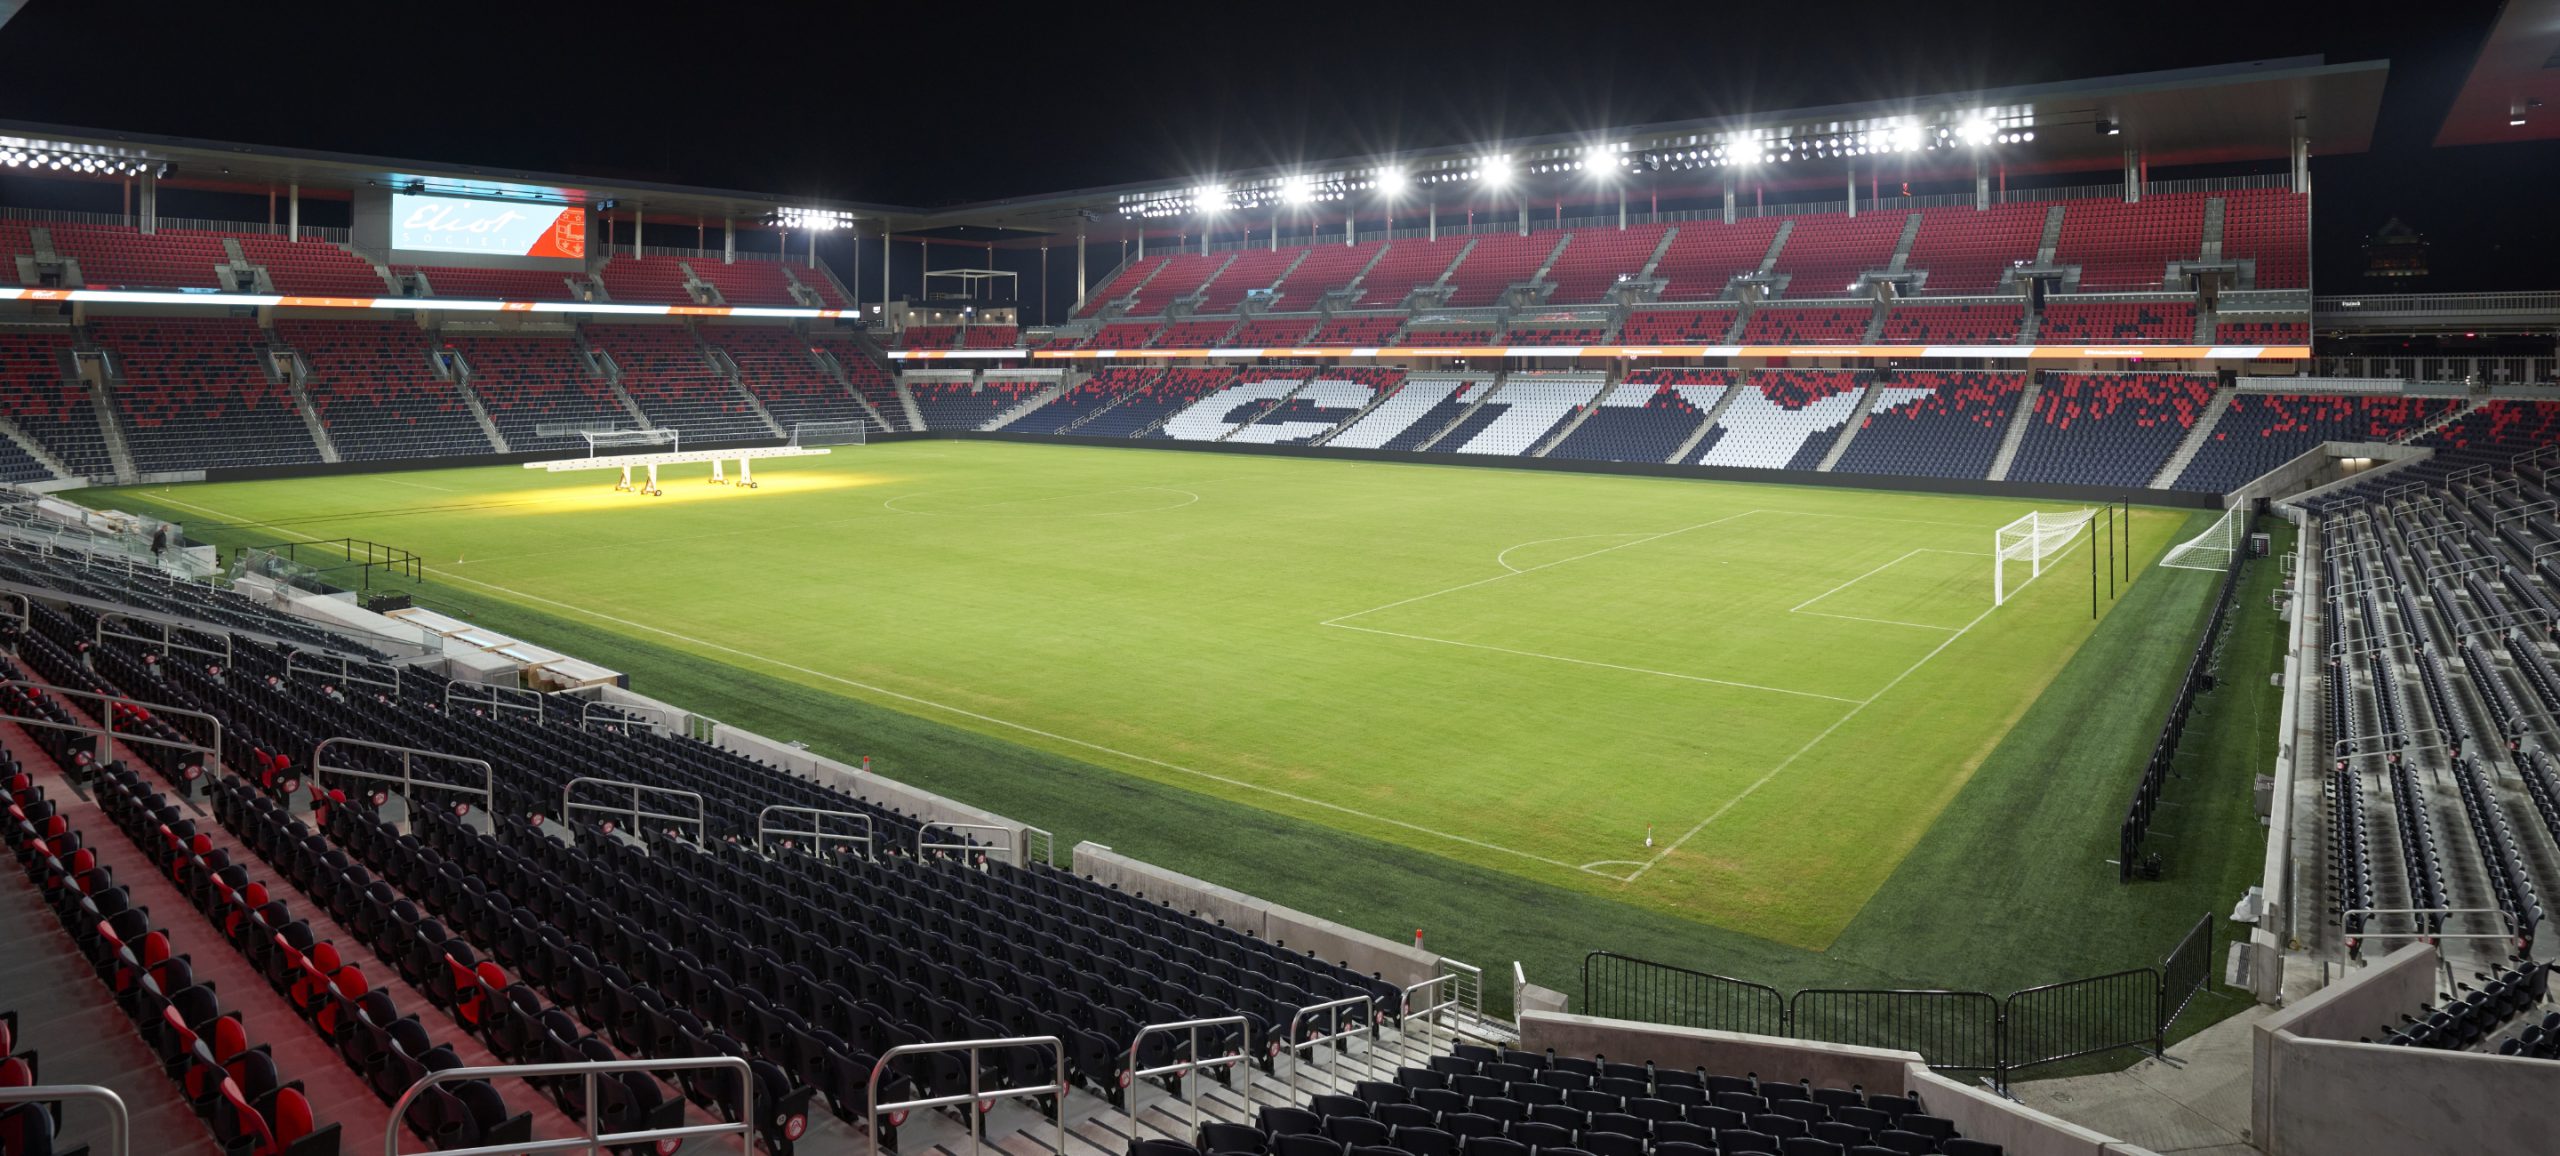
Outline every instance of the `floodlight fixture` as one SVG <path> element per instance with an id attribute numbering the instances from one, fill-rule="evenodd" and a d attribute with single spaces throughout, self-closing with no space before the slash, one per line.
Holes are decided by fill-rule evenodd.
<path id="1" fill-rule="evenodd" d="M 1305 204 L 1312 200 L 1314 195 L 1312 187 L 1308 179 L 1300 174 L 1283 178 L 1280 188 L 1280 196 L 1284 203 L 1295 205 Z"/>
<path id="2" fill-rule="evenodd" d="M 852 227 L 855 221 L 853 214 L 839 210 L 797 207 L 780 207 L 770 214 L 769 222 L 783 228 L 819 232 Z"/>
<path id="3" fill-rule="evenodd" d="M 1989 145 L 1994 139 L 1996 130 L 1993 122 L 1986 118 L 1975 118 L 1962 123 L 1956 131 L 1957 138 L 1966 145 L 1977 148 Z"/>
<path id="4" fill-rule="evenodd" d="M 1484 157 L 1479 166 L 1479 178 L 1487 188 L 1501 188 L 1509 184 L 1512 177 L 1512 167 L 1510 158 L 1506 155 Z"/>
<path id="5" fill-rule="evenodd" d="M 1380 168 L 1376 173 L 1375 184 L 1378 192 L 1389 197 L 1400 195 L 1408 186 L 1408 177 L 1401 167 L 1388 166 Z"/>

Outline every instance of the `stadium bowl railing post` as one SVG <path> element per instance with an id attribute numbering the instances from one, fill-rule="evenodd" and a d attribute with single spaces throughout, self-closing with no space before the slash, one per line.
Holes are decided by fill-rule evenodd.
<path id="1" fill-rule="evenodd" d="M 1248 1021 L 1240 1015 L 1143 1025 L 1126 1050 L 1124 1068 L 1129 1080 L 1123 1107 L 1130 1119 L 1130 1134 L 1136 1136 L 1139 1111 L 1138 1096 L 1145 1081 L 1169 1075 L 1185 1080 L 1193 1073 L 1202 1069 L 1223 1067 L 1233 1069 L 1252 1057 L 1251 1029 Z M 1140 1068 L 1139 1053 L 1145 1040 L 1151 1035 L 1183 1030 L 1189 1035 L 1184 1059 L 1151 1068 Z M 1206 1058 L 1200 1056 L 1200 1031 L 1204 1028 L 1234 1026 L 1238 1045 L 1234 1052 Z M 1203 1117 L 1205 1092 L 1192 1092 L 1184 1097 L 1192 1103 L 1192 1133 L 1197 1136 Z"/>

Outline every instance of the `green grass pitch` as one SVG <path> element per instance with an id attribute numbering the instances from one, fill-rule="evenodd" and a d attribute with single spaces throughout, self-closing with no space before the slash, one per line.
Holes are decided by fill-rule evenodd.
<path id="1" fill-rule="evenodd" d="M 1952 984 L 2034 983 L 2160 946 L 2255 864 L 2253 848 L 2214 858 L 2180 889 L 2119 889 L 2102 857 L 2214 579 L 2150 564 L 2202 523 L 2184 511 L 2134 510 L 2131 583 L 2090 614 L 2089 558 L 2075 552 L 2001 609 L 1990 606 L 1991 530 L 2027 512 L 2067 503 L 1558 473 L 940 440 L 846 448 L 830 458 L 759 466 L 757 491 L 707 485 L 695 466 L 669 472 L 663 499 L 611 493 L 606 474 L 559 475 L 502 467 L 93 491 L 84 501 L 160 512 L 222 542 L 370 537 L 426 556 L 429 603 L 634 672 L 636 687 L 843 757 L 879 754 L 881 770 L 1053 829 L 1063 846 L 1084 837 L 1390 935 L 1431 924 L 1435 946 L 1480 962 L 1533 958 L 1559 987 L 1575 952 L 1602 946 L 1773 980 Z M 1959 944 L 1987 932 L 2035 960 L 1992 965 Z"/>

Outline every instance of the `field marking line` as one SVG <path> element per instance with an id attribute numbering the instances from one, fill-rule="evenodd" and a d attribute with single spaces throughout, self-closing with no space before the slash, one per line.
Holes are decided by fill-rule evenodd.
<path id="1" fill-rule="evenodd" d="M 1510 552 L 1531 546 L 1555 542 L 1610 537 L 1635 537 L 1644 532 L 1625 532 L 1566 536 L 1522 542 L 1505 548 L 1496 555 L 1496 563 L 1515 573 L 1522 572 L 1520 568 L 1511 566 L 1507 561 L 1507 556 Z"/>
<path id="2" fill-rule="evenodd" d="M 1525 568 L 1508 570 L 1504 573 L 1345 614 L 1321 621 L 1318 625 L 1336 625 L 1351 619 L 1538 571 L 1734 520 L 1739 518 L 1769 511 L 1754 509 L 1691 525 L 1639 537 L 1627 542 Z"/>
<path id="3" fill-rule="evenodd" d="M 382 480 L 410 487 L 446 493 L 462 493 L 466 491 L 386 476 Z"/>
<path id="4" fill-rule="evenodd" d="M 1842 518 L 1893 522 L 1903 524 L 1947 526 L 1968 529 L 1989 531 L 1998 529 L 1996 525 L 1959 522 L 1944 520 L 1903 518 L 1879 515 L 1783 509 L 1773 511 L 1797 516 Z"/>
<path id="5" fill-rule="evenodd" d="M 1859 575 L 1846 580 L 1790 608 L 1790 613 L 1802 612 L 1804 608 L 1831 596 L 1867 578 L 1884 571 L 1921 552 L 1914 549 Z"/>
<path id="6" fill-rule="evenodd" d="M 1328 627 L 1479 650 L 1680 680 L 1853 704 L 1860 704 L 1862 700 L 1842 696 L 1679 673 L 1463 641 L 1345 624 L 1337 621 L 1319 624 Z"/>
<path id="7" fill-rule="evenodd" d="M 790 663 L 766 655 L 676 633 L 659 627 L 475 579 L 435 567 L 424 567 L 426 573 L 583 616 L 608 622 L 947 713 L 1120 758 L 1426 835 L 1569 870 L 1581 870 L 1573 864 L 1401 820 L 1367 813 L 1332 802 L 1232 778 L 1084 740 Z M 237 523 L 236 515 L 166 498 L 168 502 Z M 316 542 L 329 540 L 263 523 L 251 522 Z"/>
<path id="8" fill-rule="evenodd" d="M 1791 613 L 1832 618 L 1842 620 L 1937 631 L 1954 631 L 1960 628 L 1949 626 L 1884 619 L 1817 611 L 1792 610 Z"/>
<path id="9" fill-rule="evenodd" d="M 1167 511 L 1198 503 L 1202 498 L 1195 492 L 1168 486 L 1138 486 L 1084 494 L 1063 494 L 1040 498 L 1022 499 L 987 504 L 944 513 L 906 510 L 893 504 L 907 499 L 968 492 L 964 490 L 926 491 L 893 496 L 882 501 L 882 507 L 892 513 L 910 516 L 964 516 L 1001 506 L 1066 499 L 1081 499 L 1133 492 L 1158 492 L 1183 494 L 1190 500 L 1168 506 L 1134 510 L 1081 513 L 1035 513 L 1020 515 L 991 515 L 1040 518 L 1101 517 Z"/>
<path id="10" fill-rule="evenodd" d="M 1996 605 L 1985 610 L 1891 680 L 1868 699 L 1853 707 L 1785 759 L 1668 844 L 1644 865 L 1626 877 L 1625 882 L 1633 883 L 1667 858 L 1688 841 L 1748 797 L 1767 784 L 1874 702 L 1879 700 L 2000 608 Z M 2018 589 L 2036 580 L 2032 577 Z"/>

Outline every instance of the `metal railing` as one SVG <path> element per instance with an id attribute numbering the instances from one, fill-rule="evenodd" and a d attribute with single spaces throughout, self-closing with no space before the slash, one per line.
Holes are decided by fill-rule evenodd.
<path id="1" fill-rule="evenodd" d="M 607 717 L 605 725 L 627 728 L 635 726 L 644 727 L 661 734 L 677 733 L 681 718 L 667 709 L 648 704 L 618 704 L 599 699 L 585 699 L 580 702 L 579 726 L 582 731 L 594 730 L 596 709 L 600 707 L 634 717 Z"/>
<path id="2" fill-rule="evenodd" d="M 192 798 L 194 781 L 210 768 L 221 766 L 223 726 L 218 718 L 198 711 L 121 696 L 18 679 L 0 680 L 0 689 L 38 692 L 109 707 L 120 705 L 140 710 L 157 719 L 184 718 L 199 721 L 211 732 L 207 744 L 171 739 L 116 728 L 117 712 L 110 709 L 83 709 L 92 717 L 102 721 L 97 725 L 57 721 L 25 712 L 23 694 L 5 696 L 7 705 L 1 715 L 20 725 L 66 731 L 98 739 L 97 761 L 102 764 L 112 760 L 112 746 L 117 742 L 176 750 L 203 756 L 207 765 L 186 770 L 187 792 Z"/>
<path id="3" fill-rule="evenodd" d="M 1026 825 L 1021 828 L 1022 843 L 1022 862 L 1017 865 L 1026 866 L 1034 860 L 1053 867 L 1057 865 L 1055 854 L 1055 839 L 1053 833 L 1041 828 Z"/>
<path id="4" fill-rule="evenodd" d="M 1167 1076 L 1183 1078 L 1203 1068 L 1235 1067 L 1252 1058 L 1251 1024 L 1241 1015 L 1233 1015 L 1142 1026 L 1128 1047 L 1124 1069 L 1129 1079 L 1123 1108 L 1131 1120 L 1130 1135 L 1137 1134 L 1138 1093 L 1147 1080 Z M 1150 1035 L 1187 1030 L 1186 1059 L 1151 1068 L 1140 1068 L 1138 1057 L 1143 1043 Z M 1232 1025 L 1237 1030 L 1237 1051 L 1205 1058 L 1200 1055 L 1200 1029 Z M 1202 1120 L 1204 1095 L 1187 1095 L 1193 1109 L 1192 1117 L 1193 1134 L 1197 1135 Z"/>
<path id="5" fill-rule="evenodd" d="M 822 856 L 826 845 L 831 842 L 860 845 L 862 857 L 871 858 L 874 845 L 873 823 L 870 815 L 856 812 L 777 804 L 763 808 L 757 815 L 757 846 L 761 849 L 771 848 L 777 840 L 782 840 L 785 847 L 792 847 L 792 840 L 806 840 L 808 852 Z M 778 830 L 772 827 L 770 817 L 777 812 L 806 815 L 811 818 L 811 828 Z M 857 821 L 861 824 L 861 833 L 856 835 L 825 831 L 826 820 L 830 818 Z"/>
<path id="6" fill-rule="evenodd" d="M 2159 965 L 2023 989 L 2003 998 L 1979 991 L 1808 989 L 1786 995 L 1766 985 L 1598 951 L 1585 956 L 1582 1012 L 1592 1016 L 1919 1052 L 1934 1069 L 1980 1074 L 2002 1089 L 2022 1069 L 2128 1048 L 2161 1055 L 2169 1028 L 2211 977 L 2212 915 L 2206 914 Z"/>
<path id="7" fill-rule="evenodd" d="M 576 1137 L 523 1141 L 463 1149 L 435 1149 L 424 1156 L 532 1156 L 539 1153 L 584 1151 L 590 1156 L 604 1156 L 608 1150 L 672 1140 L 679 1144 L 697 1137 L 738 1135 L 742 1156 L 754 1156 L 756 1139 L 755 1080 L 746 1058 L 719 1055 L 702 1057 L 452 1068 L 428 1072 L 393 1102 L 385 1132 L 384 1156 L 400 1156 L 400 1139 L 407 1109 L 416 1098 L 435 1085 L 465 1080 L 582 1078 L 584 1084 L 582 1134 Z M 739 1120 L 616 1133 L 604 1133 L 596 1114 L 599 1102 L 596 1084 L 598 1075 L 724 1068 L 735 1072 L 740 1090 Z"/>
<path id="8" fill-rule="evenodd" d="M 544 699 L 541 693 L 525 688 L 454 680 L 447 682 L 443 699 L 445 711 L 453 712 L 458 699 L 463 705 L 484 708 L 493 715 L 501 711 L 529 715 L 537 724 L 544 720 Z"/>
<path id="9" fill-rule="evenodd" d="M 401 784 L 403 801 L 416 806 L 415 792 L 421 787 L 480 797 L 483 811 L 494 814 L 494 769 L 486 760 L 346 736 L 336 736 L 319 741 L 313 752 L 311 790 L 318 795 L 326 776 L 339 775 L 379 782 Z M 400 755 L 400 774 L 394 775 L 347 766 L 330 766 L 324 758 L 332 746 L 350 747 Z M 416 777 L 416 764 L 419 759 L 477 767 L 482 775 L 482 786 L 476 787 Z"/>
<path id="10" fill-rule="evenodd" d="M 1056 1153 L 1067 1153 L 1067 1104 L 1070 1088 L 1064 1042 L 1055 1035 L 899 1045 L 882 1054 L 870 1073 L 866 1084 L 864 1128 L 869 1156 L 880 1156 L 879 1119 L 883 1113 L 994 1102 L 1020 1096 L 1052 1096 L 1057 1134 Z M 881 1105 L 878 1099 L 880 1078 L 894 1061 L 905 1055 L 955 1051 L 966 1052 L 970 1074 L 970 1092 Z M 1034 1047 L 1050 1048 L 1055 1078 L 1051 1084 L 1039 1087 L 986 1090 L 980 1087 L 982 1068 L 977 1057 L 987 1049 Z M 968 1156 L 979 1156 L 982 1131 L 981 1110 L 968 1111 L 970 1142 Z"/>
<path id="11" fill-rule="evenodd" d="M 1427 1064 L 1429 1056 L 1450 1050 L 1460 1039 L 1454 1019 L 1463 1006 L 1463 998 L 1456 990 L 1460 974 L 1445 973 L 1404 988 L 1400 1019 L 1399 1050 L 1415 1065 Z"/>
<path id="12" fill-rule="evenodd" d="M 0 1106 L 30 1103 L 55 1104 L 64 1101 L 94 1102 L 105 1107 L 108 1124 L 108 1134 L 105 1151 L 91 1151 L 90 1156 L 130 1156 L 130 1120 L 128 1108 L 118 1093 L 105 1087 L 93 1085 L 40 1085 L 0 1088 Z M 51 1120 L 56 1138 L 62 1133 L 62 1120 Z"/>
<path id="13" fill-rule="evenodd" d="M 1787 996 L 1776 987 L 1603 951 L 1590 952 L 1584 960 L 1582 1012 L 1598 1017 L 1675 1024 L 1717 1030 L 1775 1036 L 1787 1035 Z"/>
<path id="14" fill-rule="evenodd" d="M 582 811 L 631 816 L 633 833 L 641 829 L 641 820 L 648 819 L 691 824 L 696 832 L 695 841 L 699 844 L 707 844 L 707 823 L 703 798 L 699 793 L 688 790 L 655 786 L 631 781 L 582 776 L 570 780 L 563 788 L 561 816 L 564 822 L 572 822 L 576 812 Z M 630 788 L 632 801 L 629 808 L 599 804 L 574 802 L 572 797 L 580 785 Z M 644 793 L 691 799 L 694 812 L 691 816 L 645 810 L 643 802 Z"/>
<path id="15" fill-rule="evenodd" d="M 331 653 L 288 650 L 285 657 L 285 670 L 287 679 L 297 675 L 322 675 L 332 677 L 343 683 L 388 688 L 396 695 L 402 688 L 403 668 L 395 664 L 375 663 Z M 387 679 L 376 675 L 376 671 L 387 672 Z M 316 663 L 334 663 L 334 669 Z"/>
<path id="16" fill-rule="evenodd" d="M 184 622 L 138 611 L 126 610 L 98 614 L 93 632 L 93 639 L 101 644 L 110 639 L 156 646 L 165 651 L 182 651 L 219 658 L 226 670 L 235 664 L 230 633 L 198 629 Z M 158 628 L 158 635 L 136 634 L 110 625 L 119 622 L 152 626 Z M 181 631 L 219 642 L 218 647 L 180 640 Z"/>
<path id="17" fill-rule="evenodd" d="M 1459 1008 L 1470 1015 L 1482 1015 L 1483 973 L 1481 967 L 1443 956 L 1436 961 L 1442 972 L 1440 978 L 1450 980 Z"/>
<path id="18" fill-rule="evenodd" d="M 1293 1013 L 1281 1040 L 1274 1042 L 1275 1049 L 1284 1046 L 1299 1050 L 1291 1058 L 1287 1082 L 1290 1103 L 1299 1103 L 1298 1078 L 1301 1070 L 1309 1064 L 1323 1044 L 1344 1042 L 1369 1030 L 1368 1016 L 1364 1014 L 1348 1028 L 1343 1026 L 1343 1010 L 1356 1007 L 1366 1011 L 1370 1006 L 1367 996 L 1348 996 L 1340 999 L 1303 1006 Z M 1302 1037 L 1300 1029 L 1310 1017 L 1321 1014 L 1326 1020 L 1322 1029 L 1310 1028 Z"/>
<path id="19" fill-rule="evenodd" d="M 1012 828 L 993 825 L 938 821 L 931 821 L 918 825 L 916 850 L 919 859 L 932 850 L 953 851 L 964 857 L 974 851 L 995 854 L 1000 851 L 1007 861 L 1016 866 L 1024 865 Z M 1001 844 L 970 842 L 964 834 L 955 842 L 930 842 L 926 833 L 937 829 L 959 833 L 969 831 L 991 832 L 1003 837 Z"/>

